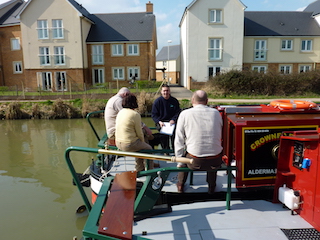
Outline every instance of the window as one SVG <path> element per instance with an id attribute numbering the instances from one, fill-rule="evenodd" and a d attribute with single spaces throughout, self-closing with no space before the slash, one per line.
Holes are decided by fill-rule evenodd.
<path id="1" fill-rule="evenodd" d="M 55 78 L 56 90 L 59 91 L 67 91 L 67 87 L 66 72 L 62 71 L 64 72 L 56 72 L 55 74 Z"/>
<path id="2" fill-rule="evenodd" d="M 140 69 L 137 67 L 129 67 L 128 70 L 128 79 L 137 80 L 140 78 L 140 73 L 139 75 Z"/>
<path id="3" fill-rule="evenodd" d="M 163 67 L 166 67 L 167 65 L 167 61 L 163 61 Z"/>
<path id="4" fill-rule="evenodd" d="M 21 73 L 22 73 L 22 62 L 13 62 L 13 72 L 14 74 Z"/>
<path id="5" fill-rule="evenodd" d="M 20 50 L 20 39 L 18 38 L 12 38 L 11 41 L 11 50 Z"/>
<path id="6" fill-rule="evenodd" d="M 139 55 L 139 45 L 137 44 L 128 44 L 127 47 L 128 55 L 130 56 L 134 56 L 132 55 L 136 56 Z"/>
<path id="7" fill-rule="evenodd" d="M 37 73 L 38 83 L 38 87 L 43 90 L 46 91 L 52 90 L 52 73 L 50 72 L 39 72 Z"/>
<path id="8" fill-rule="evenodd" d="M 93 69 L 93 84 L 97 84 L 104 83 L 104 69 L 100 68 L 95 68 L 97 69 Z"/>
<path id="9" fill-rule="evenodd" d="M 49 48 L 47 47 L 40 47 L 39 50 L 40 65 L 50 65 L 50 61 Z"/>
<path id="10" fill-rule="evenodd" d="M 37 22 L 38 38 L 39 39 L 47 39 L 49 38 L 48 31 L 48 25 L 47 20 L 38 20 Z"/>
<path id="11" fill-rule="evenodd" d="M 113 79 L 115 80 L 119 79 L 117 80 L 124 80 L 124 68 L 113 68 Z"/>
<path id="12" fill-rule="evenodd" d="M 222 52 L 221 43 L 221 39 L 209 39 L 209 60 L 221 60 Z"/>
<path id="13" fill-rule="evenodd" d="M 208 74 L 209 78 L 215 76 L 219 75 L 221 71 L 221 67 L 209 67 L 208 70 L 209 71 Z"/>
<path id="14" fill-rule="evenodd" d="M 312 51 L 312 40 L 302 40 L 301 45 L 301 51 Z"/>
<path id="15" fill-rule="evenodd" d="M 255 60 L 266 60 L 266 40 L 256 40 L 255 43 L 255 50 L 254 48 L 255 54 Z"/>
<path id="16" fill-rule="evenodd" d="M 284 65 L 280 66 L 280 73 L 283 74 L 290 74 L 291 72 L 291 66 L 289 65 Z"/>
<path id="17" fill-rule="evenodd" d="M 63 39 L 64 37 L 63 21 L 60 19 L 56 19 L 52 20 L 52 34 L 54 39 Z"/>
<path id="18" fill-rule="evenodd" d="M 209 10 L 209 23 L 221 23 L 222 21 L 222 10 L 214 9 L 213 10 Z"/>
<path id="19" fill-rule="evenodd" d="M 92 64 L 96 65 L 101 64 L 105 63 L 104 62 L 104 56 L 103 49 L 103 45 L 92 45 Z"/>
<path id="20" fill-rule="evenodd" d="M 54 64 L 57 65 L 65 65 L 65 60 L 64 47 L 54 47 Z"/>
<path id="21" fill-rule="evenodd" d="M 254 66 L 253 65 L 252 70 L 255 71 L 262 73 L 266 73 L 266 71 L 267 67 L 265 66 Z"/>
<path id="22" fill-rule="evenodd" d="M 112 47 L 112 55 L 115 56 L 122 56 L 123 54 L 123 45 L 121 44 L 113 44 Z"/>
<path id="23" fill-rule="evenodd" d="M 300 65 L 299 67 L 299 71 L 300 73 L 303 72 L 309 72 L 311 69 L 311 65 Z"/>
<path id="24" fill-rule="evenodd" d="M 282 40 L 281 45 L 281 50 L 292 50 L 293 46 L 293 40 Z"/>

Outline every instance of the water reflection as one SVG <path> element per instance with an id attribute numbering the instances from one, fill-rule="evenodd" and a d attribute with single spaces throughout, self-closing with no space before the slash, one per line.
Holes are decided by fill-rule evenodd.
<path id="1" fill-rule="evenodd" d="M 42 240 L 71 239 L 76 235 L 79 240 L 87 217 L 86 213 L 79 215 L 75 214 L 75 210 L 83 203 L 76 187 L 72 185 L 71 175 L 64 158 L 65 149 L 70 146 L 97 147 L 97 140 L 89 125 L 85 119 L 65 119 L 63 120 L 12 120 L 0 121 L 0 154 L 1 158 L 0 165 L 0 188 L 1 196 L 0 215 L 2 219 L 0 226 L 1 239 L 29 239 Z M 77 172 L 83 172 L 95 157 L 92 153 L 72 152 L 71 156 Z M 103 134 L 105 130 L 103 119 L 92 119 L 93 124 L 97 127 L 98 134 Z M 155 126 L 149 117 L 142 120 L 149 126 Z"/>
<path id="2" fill-rule="evenodd" d="M 1 199 L 0 214 L 6 220 L 0 225 L 1 239 L 71 239 L 75 235 L 81 236 L 81 232 L 86 217 L 75 215 L 75 209 L 83 203 L 76 188 L 72 185 L 70 173 L 64 159 L 64 151 L 68 146 L 96 147 L 97 141 L 85 119 L 67 119 L 65 120 L 16 120 L 0 122 L 0 154 L 1 158 L 0 165 L 0 183 Z M 71 156 L 76 160 L 75 166 L 77 171 L 82 172 L 86 169 L 93 156 L 83 153 L 75 153 Z M 99 132 L 104 132 L 104 124 L 102 119 L 92 119 Z M 14 230 L 19 225 L 19 231 Z"/>
<path id="3" fill-rule="evenodd" d="M 70 146 L 97 147 L 97 140 L 89 125 L 85 119 L 65 119 L 63 120 L 12 120 L 0 121 L 0 154 L 1 158 L 0 165 L 0 188 L 1 196 L 0 215 L 2 219 L 0 226 L 1 239 L 26 239 L 45 240 L 72 239 L 74 235 L 80 239 L 82 230 L 87 217 L 86 213 L 79 215 L 75 214 L 75 210 L 83 203 L 76 187 L 72 185 L 71 176 L 64 158 L 65 149 Z M 71 157 L 78 172 L 83 172 L 88 166 L 93 158 L 92 153 L 72 152 Z M 103 119 L 92 119 L 93 124 L 97 127 L 98 134 L 102 134 L 105 130 Z M 149 126 L 154 126 L 151 118 L 142 119 Z"/>

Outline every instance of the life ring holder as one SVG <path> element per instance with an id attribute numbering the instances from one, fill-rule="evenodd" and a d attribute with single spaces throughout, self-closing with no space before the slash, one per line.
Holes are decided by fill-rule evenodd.
<path id="1" fill-rule="evenodd" d="M 277 100 L 270 102 L 270 104 L 269 105 L 276 108 L 277 107 L 281 109 L 288 110 L 304 109 L 305 110 L 315 108 L 317 107 L 317 104 L 313 102 L 309 101 L 297 100 L 283 99 L 281 100 Z"/>

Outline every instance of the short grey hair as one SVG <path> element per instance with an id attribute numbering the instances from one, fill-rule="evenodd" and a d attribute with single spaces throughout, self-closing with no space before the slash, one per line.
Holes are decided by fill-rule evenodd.
<path id="1" fill-rule="evenodd" d="M 130 92 L 130 90 L 126 87 L 122 87 L 118 92 L 118 94 L 122 96 L 123 97 L 129 94 Z"/>

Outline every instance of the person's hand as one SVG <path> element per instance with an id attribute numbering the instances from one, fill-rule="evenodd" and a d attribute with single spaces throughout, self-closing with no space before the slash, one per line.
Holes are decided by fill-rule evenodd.
<path id="1" fill-rule="evenodd" d="M 166 125 L 161 121 L 159 121 L 159 123 L 160 127 L 162 127 Z"/>
<path id="2" fill-rule="evenodd" d="M 170 122 L 170 126 L 171 125 L 175 124 L 175 121 L 174 120 L 170 120 L 169 124 Z"/>

